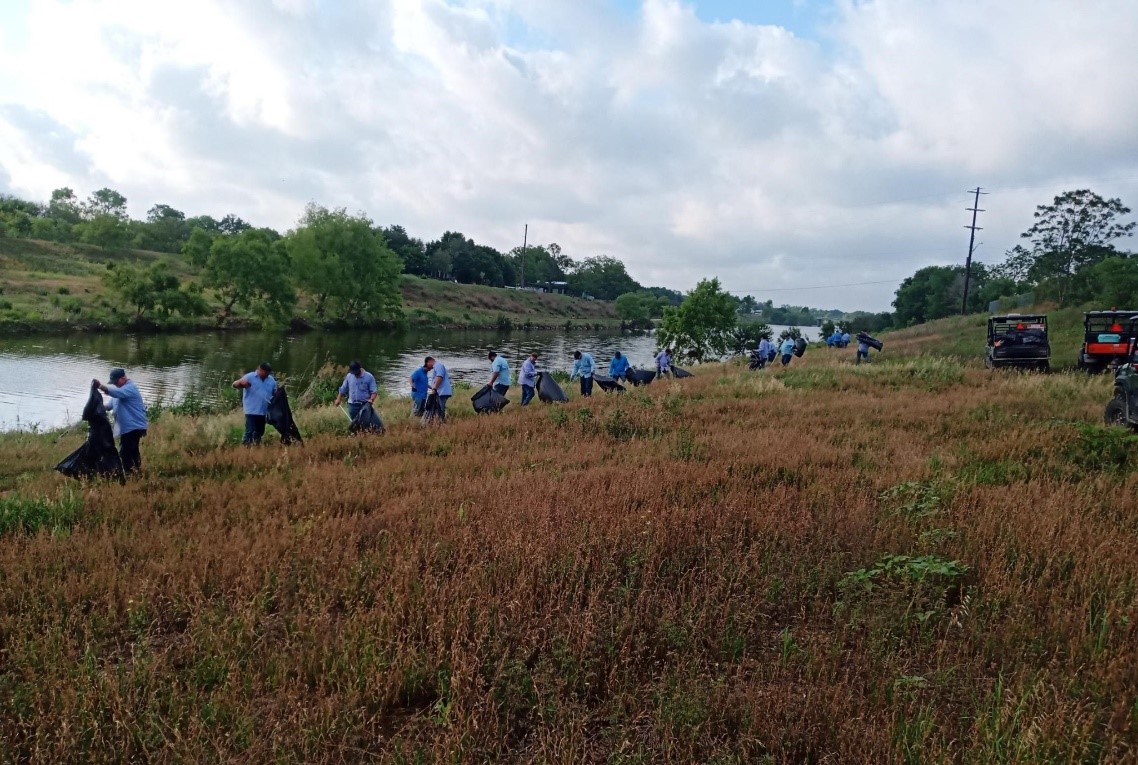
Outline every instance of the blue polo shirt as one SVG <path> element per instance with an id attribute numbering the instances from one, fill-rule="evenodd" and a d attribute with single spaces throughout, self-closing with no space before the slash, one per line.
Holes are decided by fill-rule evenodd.
<path id="1" fill-rule="evenodd" d="M 436 361 L 433 370 L 433 374 L 430 380 L 432 386 L 441 378 L 441 382 L 437 390 L 437 395 L 442 396 L 449 396 L 453 395 L 453 389 L 450 377 L 444 364 Z"/>
<path id="2" fill-rule="evenodd" d="M 495 385 L 501 385 L 510 386 L 512 381 L 511 378 L 511 372 L 507 360 L 499 353 L 491 364 L 491 373 L 497 372 L 498 375 L 495 381 Z"/>
<path id="3" fill-rule="evenodd" d="M 428 371 L 423 367 L 419 367 L 410 375 L 412 389 L 411 398 L 417 401 L 426 399 L 428 392 Z"/>
<path id="4" fill-rule="evenodd" d="M 258 375 L 255 370 L 240 378 L 251 385 L 243 390 L 243 409 L 245 414 L 252 415 L 266 416 L 271 398 L 277 387 L 276 379 L 270 374 L 263 381 Z"/>
<path id="5" fill-rule="evenodd" d="M 135 431 L 148 429 L 148 422 L 146 408 L 139 390 L 133 381 L 129 380 L 120 387 L 112 385 L 107 387 L 107 394 L 117 402 L 114 408 L 116 425 L 119 431 L 124 434 Z"/>
<path id="6" fill-rule="evenodd" d="M 358 377 L 354 373 L 348 372 L 339 390 L 341 396 L 348 395 L 349 403 L 365 403 L 377 392 L 377 386 L 374 375 L 363 369 Z"/>

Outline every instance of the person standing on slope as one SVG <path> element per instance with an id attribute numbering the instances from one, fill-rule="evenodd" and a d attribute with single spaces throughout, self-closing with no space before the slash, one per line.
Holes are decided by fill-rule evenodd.
<path id="1" fill-rule="evenodd" d="M 233 382 L 232 387 L 243 390 L 243 409 L 245 416 L 245 433 L 242 441 L 243 445 L 259 445 L 264 435 L 269 405 L 278 385 L 272 374 L 272 369 L 269 363 L 263 362 L 256 369 Z"/>
<path id="2" fill-rule="evenodd" d="M 348 395 L 348 412 L 350 419 L 354 421 L 365 403 L 374 404 L 378 393 L 377 383 L 373 375 L 364 369 L 359 361 L 352 361 L 349 365 L 349 370 L 339 390 L 334 403 L 334 407 L 339 407 L 344 395 Z"/>
<path id="3" fill-rule="evenodd" d="M 615 381 L 619 382 L 625 380 L 629 369 L 629 363 L 626 357 L 624 357 L 620 351 L 616 351 L 609 365 L 609 376 Z"/>
<path id="4" fill-rule="evenodd" d="M 782 366 L 787 367 L 790 363 L 795 347 L 795 339 L 788 337 L 783 340 L 780 349 Z"/>
<path id="5" fill-rule="evenodd" d="M 658 377 L 672 377 L 671 364 L 671 349 L 665 347 L 657 355 L 655 359 L 656 363 Z"/>
<path id="6" fill-rule="evenodd" d="M 506 395 L 511 384 L 511 373 L 507 359 L 494 351 L 490 351 L 487 356 L 491 362 L 491 377 L 488 385 L 497 393 L 501 395 Z"/>
<path id="7" fill-rule="evenodd" d="M 522 390 L 521 406 L 526 406 L 532 401 L 535 396 L 536 391 L 537 375 L 538 374 L 536 366 L 539 356 L 538 352 L 531 352 L 527 358 L 522 362 L 519 380 Z"/>
<path id="8" fill-rule="evenodd" d="M 147 435 L 148 423 L 146 408 L 139 390 L 134 382 L 128 379 L 123 368 L 115 368 L 110 373 L 110 386 L 104 385 L 97 380 L 93 380 L 93 386 L 112 398 L 112 405 L 115 415 L 114 429 L 120 435 L 120 451 L 124 472 L 129 475 L 138 471 L 141 467 L 140 440 Z"/>
<path id="9" fill-rule="evenodd" d="M 580 388 L 582 397 L 590 397 L 592 392 L 593 384 L 593 376 L 596 371 L 596 366 L 592 357 L 589 353 L 576 350 L 573 355 L 575 362 L 571 374 L 570 381 L 580 376 Z"/>

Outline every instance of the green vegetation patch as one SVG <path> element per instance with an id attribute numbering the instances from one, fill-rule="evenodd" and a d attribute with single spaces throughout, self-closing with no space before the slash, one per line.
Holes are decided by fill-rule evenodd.
<path id="1" fill-rule="evenodd" d="M 56 500 L 29 498 L 14 493 L 0 498 L 0 535 L 9 534 L 33 534 L 42 529 L 55 533 L 69 530 L 79 521 L 83 507 L 82 499 L 78 494 L 68 491 Z"/>

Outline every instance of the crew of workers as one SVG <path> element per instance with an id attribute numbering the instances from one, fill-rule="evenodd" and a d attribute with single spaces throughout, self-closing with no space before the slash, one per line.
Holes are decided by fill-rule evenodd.
<path id="1" fill-rule="evenodd" d="M 147 435 L 148 423 L 146 408 L 137 385 L 128 378 L 123 368 L 111 370 L 109 387 L 93 379 L 92 384 L 111 399 L 106 408 L 114 414 L 114 434 L 120 441 L 120 451 L 125 471 L 129 474 L 141 468 L 140 440 Z M 242 391 L 242 405 L 245 421 L 242 445 L 259 445 L 264 437 L 270 406 L 279 387 L 270 364 L 265 362 L 232 382 L 232 387 Z M 453 382 L 445 364 L 428 355 L 409 377 L 412 417 L 422 417 L 430 407 L 445 423 L 447 403 L 453 394 Z M 352 360 L 332 405 L 339 407 L 346 397 L 349 418 L 354 420 L 365 405 L 374 405 L 379 393 L 378 381 L 358 360 Z M 598 367 L 591 353 L 575 350 L 569 382 L 579 379 L 581 397 L 591 397 Z M 521 406 L 528 406 L 537 395 L 540 355 L 535 350 L 521 362 L 518 379 L 522 391 Z M 751 355 L 759 359 L 759 368 L 781 355 L 781 364 L 786 367 L 794 356 L 795 340 L 786 336 L 778 346 L 763 337 Z M 488 386 L 501 395 L 506 395 L 512 384 L 512 374 L 507 357 L 491 350 L 487 357 L 490 363 Z M 608 364 L 609 377 L 617 381 L 628 381 L 631 368 L 629 359 L 617 350 Z M 673 377 L 672 348 L 662 348 L 654 359 L 656 377 Z M 828 345 L 842 347 L 850 341 L 850 334 L 836 332 L 825 340 Z M 869 347 L 859 333 L 856 364 L 869 359 Z"/>

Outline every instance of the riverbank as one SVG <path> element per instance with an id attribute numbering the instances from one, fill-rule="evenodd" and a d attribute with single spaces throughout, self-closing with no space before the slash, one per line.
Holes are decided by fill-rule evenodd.
<path id="1" fill-rule="evenodd" d="M 1078 375 L 993 374 L 960 359 L 903 354 L 897 342 L 873 364 L 855 368 L 847 355 L 812 349 L 785 370 L 706 365 L 693 378 L 555 407 L 511 405 L 501 416 L 475 417 L 465 394 L 455 395 L 448 425 L 424 430 L 406 417 L 405 401 L 384 400 L 385 437 L 348 438 L 343 414 L 324 406 L 298 410 L 305 446 L 240 449 L 241 416 L 159 416 L 144 444 L 145 474 L 125 485 L 80 486 L 49 469 L 82 440 L 82 432 L 0 435 L 0 687 L 0 736 L 16 760 L 100 762 L 123 759 L 326 762 L 370 756 L 386 761 L 759 762 L 1124 761 L 1137 744 L 1138 561 L 1133 554 L 1138 451 L 1125 434 L 1098 426 L 1110 381 Z"/>
<path id="2" fill-rule="evenodd" d="M 135 332 L 173 332 L 258 329 L 260 325 L 254 317 L 237 312 L 221 321 L 217 305 L 205 316 L 189 319 L 176 316 L 159 320 L 148 316 L 136 317 L 133 310 L 119 305 L 101 280 L 109 264 L 124 262 L 143 266 L 161 261 L 169 263 L 173 274 L 183 278 L 197 278 L 197 271 L 179 256 L 135 250 L 109 251 L 89 246 L 0 238 L 0 333 Z M 401 279 L 403 318 L 356 328 L 383 330 L 402 329 L 499 330 L 514 328 L 536 330 L 584 330 L 619 329 L 621 325 L 612 303 L 564 296 L 431 280 L 405 275 Z M 292 320 L 291 330 L 344 328 L 322 324 L 302 302 Z"/>

